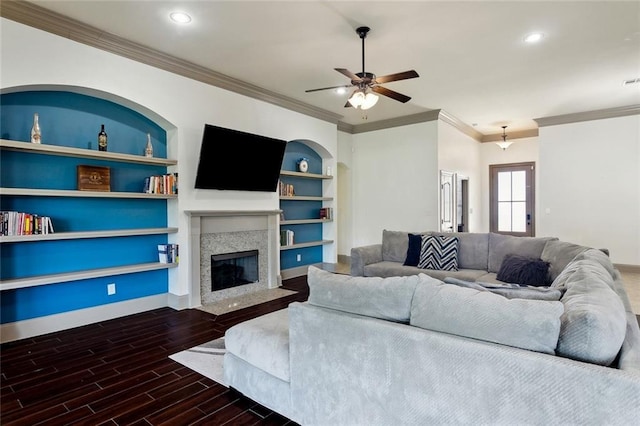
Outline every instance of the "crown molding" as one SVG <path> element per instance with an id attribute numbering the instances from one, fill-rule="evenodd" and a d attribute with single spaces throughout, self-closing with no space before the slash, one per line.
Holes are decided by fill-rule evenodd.
<path id="1" fill-rule="evenodd" d="M 533 129 L 525 129 L 525 130 L 509 132 L 507 136 L 510 141 L 516 139 L 536 137 L 540 134 L 537 128 Z M 485 134 L 482 138 L 481 142 L 485 143 L 490 142 L 497 142 L 502 141 L 502 133 L 486 135 Z"/>
<path id="2" fill-rule="evenodd" d="M 451 125 L 463 133 L 479 142 L 481 142 L 484 135 L 473 128 L 456 117 L 447 112 L 441 109 L 439 118 L 443 121 Z"/>
<path id="3" fill-rule="evenodd" d="M 352 134 L 363 133 L 373 131 L 402 126 L 437 120 L 441 110 L 432 110 L 421 113 L 411 115 L 403 116 L 356 125 L 340 122 L 338 124 L 338 129 Z"/>
<path id="4" fill-rule="evenodd" d="M 620 117 L 640 114 L 640 104 L 626 106 L 583 112 L 560 115 L 533 119 L 538 123 L 539 127 L 551 126 L 556 125 L 587 121 Z"/>
<path id="5" fill-rule="evenodd" d="M 3 0 L 0 15 L 5 18 L 124 57 L 176 74 L 246 96 L 266 102 L 325 121 L 337 124 L 342 116 L 260 87 L 211 70 L 188 61 L 182 60 L 159 51 L 108 33 L 73 19 L 28 2 L 20 0 Z"/>

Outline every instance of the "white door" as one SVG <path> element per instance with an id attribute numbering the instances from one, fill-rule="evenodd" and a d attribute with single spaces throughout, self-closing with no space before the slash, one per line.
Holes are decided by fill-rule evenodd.
<path id="1" fill-rule="evenodd" d="M 454 200 L 455 190 L 454 186 L 455 180 L 455 173 L 444 171 L 440 171 L 440 178 L 441 191 L 440 196 L 440 212 L 441 232 L 453 232 L 455 223 L 455 204 Z"/>

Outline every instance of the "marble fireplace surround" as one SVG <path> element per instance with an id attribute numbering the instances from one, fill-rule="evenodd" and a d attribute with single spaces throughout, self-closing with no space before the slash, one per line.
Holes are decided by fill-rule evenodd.
<path id="1" fill-rule="evenodd" d="M 279 273 L 279 239 L 278 220 L 281 210 L 253 210 L 249 211 L 213 210 L 185 211 L 190 217 L 190 275 L 191 279 L 190 292 L 190 306 L 194 307 L 257 291 L 278 287 L 281 281 Z M 224 247 L 217 249 L 210 245 L 215 245 L 216 241 L 234 238 L 234 235 L 265 235 L 267 240 L 260 243 L 260 263 L 262 270 L 266 264 L 266 271 L 259 271 L 260 279 L 258 283 L 252 284 L 216 291 L 214 296 L 207 295 L 203 297 L 201 290 L 203 284 L 208 285 L 207 281 L 210 276 L 210 254 L 217 254 L 226 251 Z M 264 256 L 263 250 L 266 250 L 266 260 Z"/>

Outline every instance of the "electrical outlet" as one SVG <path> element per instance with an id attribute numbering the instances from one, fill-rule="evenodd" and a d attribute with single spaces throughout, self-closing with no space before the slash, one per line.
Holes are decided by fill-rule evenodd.
<path id="1" fill-rule="evenodd" d="M 301 254 L 297 254 L 296 258 L 297 262 L 301 262 Z"/>
<path id="2" fill-rule="evenodd" d="M 112 295 L 116 294 L 116 285 L 115 283 L 111 283 L 107 285 L 107 293 L 108 295 Z"/>

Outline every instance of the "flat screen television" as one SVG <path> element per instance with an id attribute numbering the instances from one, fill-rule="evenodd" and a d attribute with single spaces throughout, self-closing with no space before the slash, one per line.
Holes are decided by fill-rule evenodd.
<path id="1" fill-rule="evenodd" d="M 205 123 L 196 178 L 195 188 L 206 189 L 248 191 L 276 192 L 281 168 L 286 145 L 286 141 L 206 124 Z"/>

